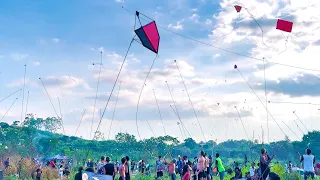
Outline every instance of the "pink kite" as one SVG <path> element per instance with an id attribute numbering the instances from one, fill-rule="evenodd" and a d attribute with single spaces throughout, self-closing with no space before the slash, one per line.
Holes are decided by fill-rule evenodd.
<path id="1" fill-rule="evenodd" d="M 292 31 L 293 23 L 293 22 L 288 21 L 279 19 L 278 18 L 277 23 L 276 29 L 287 32 L 291 32 Z"/>
<path id="2" fill-rule="evenodd" d="M 153 21 L 143 26 L 141 25 L 141 27 L 135 30 L 136 35 L 138 36 L 143 46 L 147 48 L 157 54 L 158 54 L 159 44 L 160 40 L 160 36 L 155 21 Z M 137 11 L 136 10 L 136 14 L 138 18 L 140 13 Z M 141 24 L 141 22 L 139 23 Z M 140 22 L 140 19 L 139 20 Z"/>

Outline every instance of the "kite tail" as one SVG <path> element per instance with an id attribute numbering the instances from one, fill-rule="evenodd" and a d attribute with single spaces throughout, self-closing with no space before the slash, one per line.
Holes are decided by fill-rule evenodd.
<path id="1" fill-rule="evenodd" d="M 175 59 L 175 63 L 179 72 L 181 78 L 185 89 L 187 93 L 189 100 L 194 112 L 196 118 L 198 122 L 199 127 L 201 131 L 205 141 L 206 141 L 206 139 L 204 133 L 202 129 L 201 124 L 199 120 L 195 110 L 189 94 L 187 89 L 183 78 L 178 65 Z"/>
<path id="2" fill-rule="evenodd" d="M 237 28 L 236 25 L 237 25 L 240 18 L 240 13 L 239 11 L 239 16 L 237 18 L 233 23 L 233 27 L 231 31 L 229 33 L 225 34 L 218 38 L 220 39 L 217 41 L 215 42 L 217 42 L 223 38 L 229 35 Z"/>
<path id="3" fill-rule="evenodd" d="M 156 58 L 153 59 L 152 65 L 151 65 L 146 77 L 144 81 L 144 83 L 141 89 L 137 104 L 136 113 L 136 126 L 138 135 L 140 139 L 141 141 L 142 139 L 139 131 L 138 122 L 138 114 L 140 101 L 142 93 L 146 84 L 146 82 L 151 71 L 153 67 L 155 61 L 158 57 L 158 56 L 157 54 Z M 155 135 L 147 119 L 147 122 L 151 131 L 152 131 L 153 135 L 154 137 Z"/>
<path id="4" fill-rule="evenodd" d="M 156 58 L 153 59 L 152 65 L 151 65 L 149 70 L 147 74 L 142 87 L 139 95 L 136 111 L 136 127 L 138 135 L 140 139 L 141 142 L 142 140 L 139 130 L 138 121 L 138 117 L 139 105 L 142 93 L 146 84 L 146 82 L 151 71 L 153 67 L 155 61 L 158 57 L 158 56 L 157 54 Z M 146 147 L 143 143 L 142 141 L 142 143 L 143 145 L 145 150 L 151 155 L 149 156 L 153 156 L 152 154 Z M 150 129 L 153 134 L 154 137 L 155 135 L 148 121 L 147 119 L 147 122 Z"/>
<path id="5" fill-rule="evenodd" d="M 265 46 L 268 48 L 271 48 L 265 44 L 264 39 L 264 34 L 263 30 L 261 26 L 257 20 L 255 18 L 249 11 L 247 8 L 245 8 L 248 13 L 251 17 L 256 23 L 259 27 L 261 31 L 261 38 L 262 42 L 264 45 Z"/>
<path id="6" fill-rule="evenodd" d="M 114 118 L 115 113 L 117 105 L 119 95 L 122 81 L 120 81 L 117 95 L 115 105 L 113 112 L 113 113 L 111 121 L 110 127 L 109 127 L 108 140 L 110 139 L 110 134 L 112 126 L 112 125 Z"/>

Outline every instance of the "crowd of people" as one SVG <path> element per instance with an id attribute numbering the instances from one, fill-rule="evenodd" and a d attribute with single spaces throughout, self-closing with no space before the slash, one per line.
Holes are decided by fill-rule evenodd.
<path id="1" fill-rule="evenodd" d="M 234 172 L 234 176 L 230 179 L 265 180 L 278 180 L 281 178 L 275 173 L 270 171 L 270 163 L 275 158 L 274 154 L 270 157 L 265 149 L 261 149 L 261 155 L 258 163 L 251 162 L 249 172 L 245 174 L 242 173 L 241 167 L 238 162 L 234 162 L 233 169 L 226 169 L 222 160 L 220 157 L 219 153 L 216 153 L 214 158 L 210 155 L 208 156 L 204 151 L 200 151 L 198 157 L 194 157 L 192 163 L 187 156 L 178 156 L 175 160 L 170 153 L 163 156 L 158 156 L 155 160 L 155 167 L 156 179 L 163 179 L 166 173 L 170 180 L 177 180 L 178 178 L 182 180 L 211 180 L 216 176 L 221 180 L 225 179 L 225 175 Z M 141 159 L 137 164 L 134 160 L 130 162 L 130 158 L 127 156 L 122 158 L 120 163 L 111 161 L 109 157 L 102 156 L 100 162 L 95 164 L 93 163 L 87 162 L 85 171 L 107 175 L 113 180 L 118 173 L 119 175 L 119 180 L 130 180 L 130 176 L 136 172 L 134 171 L 138 171 L 143 175 L 150 176 L 150 169 L 151 165 L 147 164 Z M 304 179 L 311 178 L 313 179 L 315 175 L 315 158 L 311 153 L 311 149 L 306 149 L 305 154 L 303 155 L 298 154 L 299 161 L 303 163 L 304 175 Z M 75 178 L 75 180 L 82 180 L 81 174 L 83 170 L 82 166 Z M 245 164 L 247 164 L 247 159 Z"/>

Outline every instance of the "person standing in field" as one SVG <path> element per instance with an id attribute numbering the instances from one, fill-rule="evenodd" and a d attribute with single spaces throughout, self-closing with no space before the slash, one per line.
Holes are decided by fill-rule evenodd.
<path id="1" fill-rule="evenodd" d="M 199 156 L 199 160 L 197 166 L 197 171 L 198 179 L 201 180 L 205 180 L 206 178 L 205 172 L 204 169 L 206 168 L 205 165 L 205 155 L 204 151 L 200 151 Z"/>
<path id="2" fill-rule="evenodd" d="M 170 158 L 170 162 L 168 163 L 166 160 L 166 155 L 164 158 L 164 162 L 167 166 L 168 167 L 169 175 L 170 180 L 176 180 L 176 174 L 175 170 L 176 166 L 175 164 L 175 160 L 173 160 L 171 155 L 170 152 L 168 154 Z"/>
<path id="3" fill-rule="evenodd" d="M 225 179 L 224 178 L 225 173 L 225 169 L 223 165 L 223 163 L 220 157 L 219 153 L 216 153 L 216 164 L 217 172 L 219 173 L 220 179 L 221 180 Z"/>
<path id="4" fill-rule="evenodd" d="M 309 176 L 310 177 L 313 179 L 314 179 L 314 172 L 315 156 L 311 154 L 311 148 L 310 150 L 309 148 L 305 150 L 305 155 L 301 156 L 299 152 L 298 155 L 300 162 L 303 162 L 304 172 L 304 179 L 307 180 Z"/>
<path id="5" fill-rule="evenodd" d="M 130 175 L 129 164 L 129 160 L 130 160 L 129 156 L 124 157 L 126 158 L 126 162 L 125 166 L 126 170 L 125 168 L 126 174 L 126 180 L 130 180 Z"/>
<path id="6" fill-rule="evenodd" d="M 274 155 L 270 158 L 268 154 L 267 153 L 266 149 L 261 149 L 261 153 L 260 162 L 260 168 L 259 166 L 261 173 L 261 177 L 259 177 L 263 180 L 265 180 L 270 172 L 270 168 L 269 165 L 272 160 L 275 156 Z"/>
<path id="7" fill-rule="evenodd" d="M 119 168 L 119 173 L 120 175 L 119 180 L 125 180 L 126 178 L 126 170 L 125 172 L 126 167 L 125 169 L 126 163 L 126 159 L 124 156 L 121 160 L 121 164 L 122 163 Z"/>

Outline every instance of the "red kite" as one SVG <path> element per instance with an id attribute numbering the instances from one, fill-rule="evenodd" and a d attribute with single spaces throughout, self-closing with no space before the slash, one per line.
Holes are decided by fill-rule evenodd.
<path id="1" fill-rule="evenodd" d="M 241 11 L 242 7 L 243 6 L 236 5 L 234 6 L 237 12 L 239 13 Z"/>
<path id="2" fill-rule="evenodd" d="M 277 23 L 276 29 L 287 32 L 291 32 L 292 30 L 293 22 L 288 21 L 279 19 L 278 18 Z"/>

